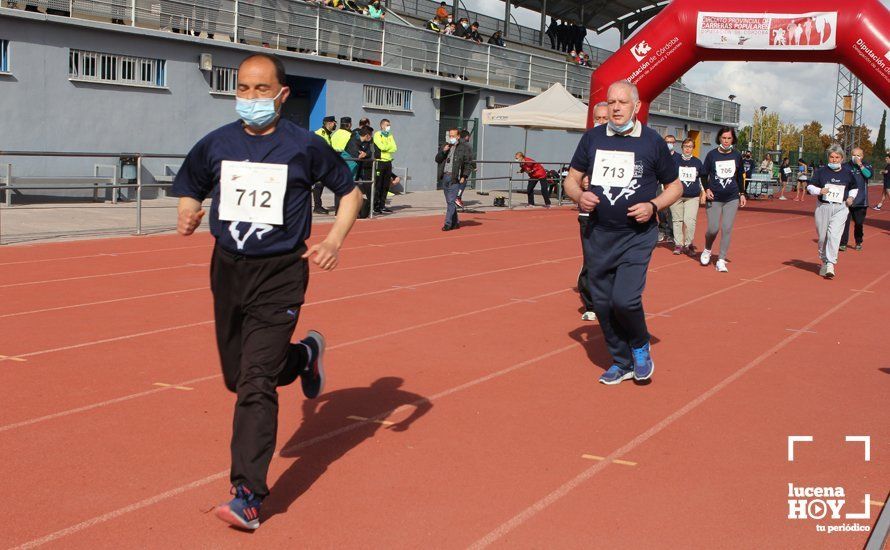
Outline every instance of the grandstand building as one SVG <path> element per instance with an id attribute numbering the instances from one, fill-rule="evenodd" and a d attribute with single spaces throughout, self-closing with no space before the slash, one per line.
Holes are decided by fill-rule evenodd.
<path id="1" fill-rule="evenodd" d="M 143 182 L 169 178 L 180 162 L 172 156 L 184 154 L 205 133 L 236 118 L 234 107 L 236 67 L 251 52 L 274 52 L 284 60 L 292 93 L 282 115 L 311 130 L 321 126 L 323 116 L 369 117 L 376 129 L 381 118 L 391 119 L 399 149 L 394 164 L 396 172 L 407 176 L 410 191 L 436 188 L 433 155 L 448 127 L 457 126 L 472 130 L 477 158 L 508 161 L 523 144 L 523 128 L 490 127 L 479 140 L 478 123 L 482 109 L 517 104 L 559 82 L 586 102 L 591 73 L 611 52 L 588 48 L 594 69 L 567 62 L 565 55 L 543 47 L 541 30 L 509 24 L 506 47 L 476 43 L 426 30 L 421 23 L 433 14 L 439 3 L 428 0 L 391 0 L 385 20 L 295 0 L 0 0 L 0 151 L 74 152 L 120 152 L 170 154 L 171 158 L 147 159 L 142 168 Z M 702 156 L 714 146 L 717 127 L 739 123 L 739 104 L 693 93 L 678 82 L 651 105 L 649 124 L 663 133 L 697 136 Z M 57 159 L 2 156 L 0 169 L 13 162 L 16 175 L 59 175 L 71 170 L 93 170 L 99 161 L 88 158 Z M 577 132 L 531 131 L 528 138 L 528 153 L 540 161 L 567 162 L 580 136 Z M 504 26 L 504 21 L 461 10 L 457 15 L 479 21 L 484 38 Z"/>

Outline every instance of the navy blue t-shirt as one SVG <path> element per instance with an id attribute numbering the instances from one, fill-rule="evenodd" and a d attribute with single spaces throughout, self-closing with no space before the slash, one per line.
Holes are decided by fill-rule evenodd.
<path id="1" fill-rule="evenodd" d="M 856 188 L 856 182 L 848 163 L 844 163 L 838 172 L 833 170 L 826 165 L 819 168 L 815 173 L 812 180 L 809 183 L 821 189 L 827 184 L 840 185 L 844 186 L 843 202 L 847 200 L 850 190 Z M 818 200 L 823 203 L 827 203 L 823 196 L 819 194 Z"/>
<path id="2" fill-rule="evenodd" d="M 734 149 L 728 153 L 720 153 L 718 149 L 713 149 L 707 154 L 703 164 L 705 174 L 708 179 L 706 188 L 713 192 L 715 202 L 728 202 L 739 199 L 739 193 L 741 188 L 742 166 L 742 159 L 740 154 Z M 722 178 L 718 176 L 717 168 L 719 163 L 729 162 L 734 164 L 734 170 L 731 176 Z M 721 164 L 720 166 L 729 166 Z"/>
<path id="3" fill-rule="evenodd" d="M 615 231 L 629 230 L 638 231 L 646 229 L 651 224 L 656 222 L 656 216 L 652 217 L 649 222 L 642 225 L 628 215 L 628 208 L 636 204 L 647 202 L 655 198 L 660 184 L 668 184 L 676 181 L 678 173 L 677 166 L 659 133 L 642 124 L 640 137 L 624 136 L 618 135 L 608 136 L 606 132 L 608 126 L 604 124 L 587 131 L 580 140 L 571 162 L 571 167 L 590 176 L 594 167 L 597 150 L 629 152 L 634 153 L 634 174 L 629 186 L 624 188 L 616 187 L 605 188 L 591 184 L 590 190 L 601 200 L 590 215 L 589 222 L 597 228 Z"/>
<path id="4" fill-rule="evenodd" d="M 190 151 L 175 178 L 172 189 L 172 195 L 189 197 L 202 201 L 211 194 L 210 230 L 220 246 L 227 250 L 249 256 L 264 256 L 290 252 L 303 245 L 311 231 L 311 189 L 314 183 L 320 181 L 337 195 L 342 196 L 352 191 L 355 185 L 348 168 L 342 158 L 321 138 L 287 120 L 281 119 L 272 135 L 252 136 L 245 132 L 240 121 L 223 126 L 204 137 Z M 223 160 L 279 164 L 287 164 L 287 183 L 284 201 L 283 225 L 279 226 L 248 222 L 224 221 L 219 219 L 220 176 L 221 164 Z"/>
<path id="5" fill-rule="evenodd" d="M 689 198 L 698 197 L 701 192 L 701 187 L 700 182 L 701 178 L 704 174 L 704 168 L 701 160 L 694 156 L 687 160 L 678 155 L 678 162 L 677 162 L 680 180 L 683 185 L 683 198 Z M 684 181 L 682 177 L 684 170 L 680 170 L 681 166 L 683 168 L 693 168 L 697 171 L 694 179 L 690 181 Z"/>

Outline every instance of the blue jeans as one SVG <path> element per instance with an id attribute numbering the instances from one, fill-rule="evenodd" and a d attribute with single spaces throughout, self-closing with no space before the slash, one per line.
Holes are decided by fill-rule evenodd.
<path id="1" fill-rule="evenodd" d="M 458 216 L 456 202 L 460 189 L 460 184 L 454 180 L 450 174 L 444 174 L 442 178 L 441 183 L 445 197 L 447 206 L 446 211 L 444 226 L 449 228 L 458 226 Z"/>

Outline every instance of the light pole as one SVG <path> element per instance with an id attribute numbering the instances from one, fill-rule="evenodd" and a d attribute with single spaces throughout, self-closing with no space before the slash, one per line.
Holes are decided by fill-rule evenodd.
<path id="1" fill-rule="evenodd" d="M 763 127 L 765 111 L 767 110 L 767 106 L 760 106 L 761 117 L 760 122 L 760 133 L 759 142 L 760 156 L 763 157 Z"/>

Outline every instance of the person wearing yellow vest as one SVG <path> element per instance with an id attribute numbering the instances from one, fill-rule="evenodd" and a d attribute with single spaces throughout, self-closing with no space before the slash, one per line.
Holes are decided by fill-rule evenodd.
<path id="1" fill-rule="evenodd" d="M 392 163 L 394 154 L 397 150 L 397 145 L 392 133 L 391 125 L 389 119 L 382 119 L 380 125 L 380 131 L 376 132 L 373 137 L 373 141 L 379 155 L 377 166 L 374 213 L 388 213 L 393 212 L 386 205 L 386 200 L 391 182 L 392 178 Z"/>
<path id="2" fill-rule="evenodd" d="M 357 165 L 355 161 L 348 160 L 352 157 L 346 152 L 346 148 L 353 136 L 352 130 L 351 117 L 341 117 L 339 128 L 330 136 L 330 145 L 346 162 L 353 174 Z M 335 197 L 334 211 L 337 212 L 339 207 L 339 200 Z"/>
<path id="3" fill-rule="evenodd" d="M 319 136 L 330 146 L 332 146 L 332 136 L 334 135 L 336 127 L 336 120 L 335 116 L 326 116 L 323 120 L 323 126 L 314 132 Z M 315 183 L 312 191 L 314 207 L 313 212 L 317 214 L 329 214 L 329 210 L 323 207 L 321 198 L 323 187 L 320 183 Z"/>

